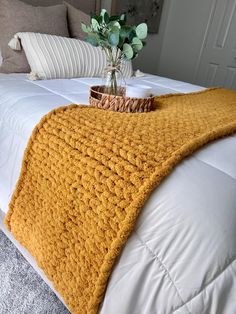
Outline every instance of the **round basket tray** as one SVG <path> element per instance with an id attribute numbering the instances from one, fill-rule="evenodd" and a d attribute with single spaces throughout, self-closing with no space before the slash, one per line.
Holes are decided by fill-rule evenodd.
<path id="1" fill-rule="evenodd" d="M 127 112 L 131 113 L 138 112 L 148 112 L 152 110 L 154 101 L 154 97 L 142 98 L 131 98 L 125 96 L 125 88 L 120 88 L 120 96 L 111 95 L 104 93 L 105 86 L 92 86 L 90 89 L 90 105 L 101 109 L 114 111 L 121 112 Z"/>

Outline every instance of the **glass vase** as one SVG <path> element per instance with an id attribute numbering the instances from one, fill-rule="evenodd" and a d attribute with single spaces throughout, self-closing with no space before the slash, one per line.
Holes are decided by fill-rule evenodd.
<path id="1" fill-rule="evenodd" d="M 107 54 L 108 58 L 107 59 L 107 66 L 105 70 L 105 89 L 104 91 L 106 94 L 120 96 L 124 95 L 125 83 L 121 67 L 121 58 L 117 50 L 112 50 L 114 51 L 108 51 Z"/>

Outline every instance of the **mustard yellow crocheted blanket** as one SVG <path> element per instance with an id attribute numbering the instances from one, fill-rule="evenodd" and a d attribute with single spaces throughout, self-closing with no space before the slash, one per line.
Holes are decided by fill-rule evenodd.
<path id="1" fill-rule="evenodd" d="M 103 298 L 107 282 L 117 257 L 131 232 L 141 209 L 152 191 L 160 183 L 176 164 L 205 144 L 213 140 L 230 134 L 236 131 L 236 92 L 222 89 L 216 89 L 187 95 L 173 95 L 157 97 L 156 109 L 149 113 L 128 114 L 105 111 L 90 107 L 73 105 L 57 109 L 45 116 L 33 132 L 25 154 L 20 178 L 10 204 L 10 209 L 5 222 L 11 232 L 30 252 L 63 297 L 73 313 L 96 313 Z"/>

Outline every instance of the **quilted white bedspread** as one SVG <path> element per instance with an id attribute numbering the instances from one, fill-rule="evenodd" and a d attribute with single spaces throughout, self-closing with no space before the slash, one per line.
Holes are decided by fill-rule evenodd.
<path id="1" fill-rule="evenodd" d="M 181 163 L 152 195 L 143 210 L 135 230 L 128 241 L 115 267 L 109 282 L 105 298 L 100 310 L 101 314 L 183 314 L 187 313 L 202 314 L 236 314 L 236 152 L 236 136 L 231 136 L 209 145 Z M 17 75 L 0 75 L 0 208 L 7 213 L 9 201 L 19 174 L 24 149 L 34 127 L 44 114 L 59 106 L 71 103 L 88 103 L 88 86 L 100 83 L 98 79 L 86 79 L 60 80 L 29 82 L 24 74 Z M 152 86 L 155 94 L 175 93 L 196 91 L 202 89 L 197 86 L 155 76 L 148 76 L 132 79 L 142 84 Z"/>

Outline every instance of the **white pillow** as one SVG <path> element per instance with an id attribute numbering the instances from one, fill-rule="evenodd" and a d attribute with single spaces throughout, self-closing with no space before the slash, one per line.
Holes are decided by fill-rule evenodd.
<path id="1" fill-rule="evenodd" d="M 57 79 L 81 77 L 102 77 L 106 66 L 106 56 L 100 47 L 92 47 L 90 44 L 80 40 L 57 36 L 37 33 L 25 32 L 20 32 L 15 35 L 15 38 L 20 38 L 22 46 L 25 52 L 27 59 L 32 71 L 29 78 L 33 80 L 42 79 Z M 122 71 L 125 78 L 129 78 L 133 75 L 132 63 L 124 61 L 122 65 Z"/>

